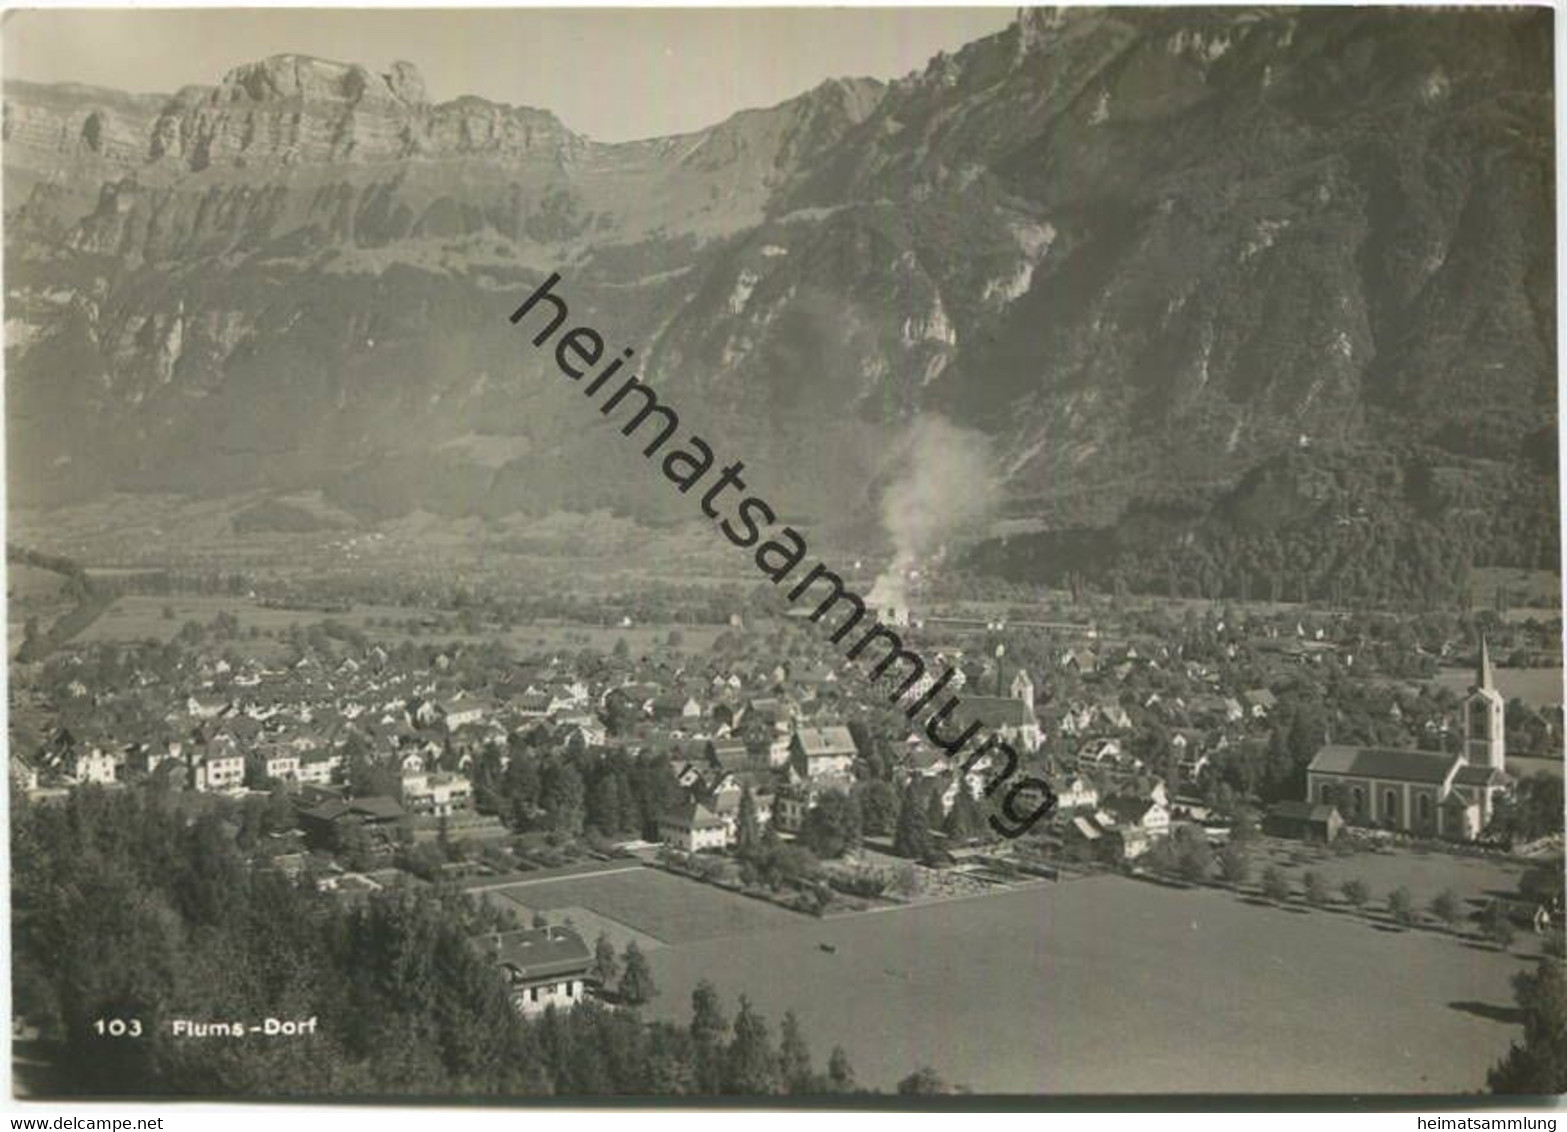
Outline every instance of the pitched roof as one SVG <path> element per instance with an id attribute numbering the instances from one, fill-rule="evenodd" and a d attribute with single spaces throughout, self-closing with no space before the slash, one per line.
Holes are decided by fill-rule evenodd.
<path id="1" fill-rule="evenodd" d="M 1316 822 L 1327 822 L 1335 810 L 1333 805 L 1287 800 L 1275 804 L 1268 812 L 1268 816 L 1296 820 Z"/>
<path id="2" fill-rule="evenodd" d="M 1072 823 L 1080 835 L 1091 841 L 1100 839 L 1104 833 L 1097 824 L 1087 817 L 1077 816 L 1072 819 Z"/>
<path id="3" fill-rule="evenodd" d="M 788 712 L 787 705 L 775 697 L 757 697 L 749 700 L 746 706 L 747 713 L 773 721 L 778 721 L 787 718 Z"/>
<path id="4" fill-rule="evenodd" d="M 706 807 L 698 803 L 689 801 L 666 813 L 663 821 L 667 824 L 679 826 L 689 829 L 697 829 L 721 827 L 724 823 Z"/>
<path id="5" fill-rule="evenodd" d="M 1119 821 L 1141 822 L 1150 810 L 1159 805 L 1155 800 L 1128 795 L 1119 795 L 1102 801 L 1099 808 L 1109 813 Z"/>
<path id="6" fill-rule="evenodd" d="M 561 926 L 493 933 L 480 939 L 480 944 L 488 949 L 499 964 L 512 969 L 517 978 L 530 980 L 584 971 L 591 965 L 592 956 L 586 944 L 576 932 Z"/>
<path id="7" fill-rule="evenodd" d="M 391 819 L 403 816 L 403 810 L 400 804 L 392 798 L 384 795 L 377 795 L 352 799 L 347 804 L 349 809 L 372 819 Z"/>
<path id="8" fill-rule="evenodd" d="M 710 761 L 723 770 L 737 770 L 746 768 L 755 762 L 747 743 L 739 740 L 724 739 L 709 741 Z M 765 767 L 766 761 L 765 756 L 760 761 Z"/>
<path id="9" fill-rule="evenodd" d="M 1318 752 L 1308 767 L 1308 772 L 1426 783 L 1442 783 L 1460 757 L 1455 754 L 1404 749 L 1342 745 L 1328 745 Z"/>
<path id="10" fill-rule="evenodd" d="M 843 725 L 831 725 L 822 727 L 800 726 L 795 733 L 806 757 L 852 756 L 858 753 L 848 727 Z"/>
<path id="11" fill-rule="evenodd" d="M 334 821 L 350 812 L 350 807 L 343 801 L 336 799 L 329 799 L 313 807 L 300 811 L 299 816 L 312 819 L 329 822 Z"/>
<path id="12" fill-rule="evenodd" d="M 1478 786 L 1503 785 L 1508 777 L 1503 771 L 1497 768 L 1475 765 L 1467 765 L 1460 768 L 1454 778 L 1455 785 Z"/>

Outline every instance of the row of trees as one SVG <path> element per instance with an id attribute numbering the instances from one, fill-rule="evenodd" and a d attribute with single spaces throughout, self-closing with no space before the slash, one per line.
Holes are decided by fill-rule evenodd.
<path id="1" fill-rule="evenodd" d="M 933 862 L 939 857 L 937 832 L 944 834 L 948 844 L 963 844 L 973 839 L 993 840 L 994 836 L 986 820 L 984 809 L 969 788 L 966 780 L 960 780 L 950 812 L 944 807 L 941 790 L 932 784 L 910 779 L 900 795 L 892 832 L 894 851 L 905 858 L 920 862 Z"/>
<path id="2" fill-rule="evenodd" d="M 1215 853 L 1200 829 L 1183 825 L 1171 836 L 1153 843 L 1144 861 L 1156 872 L 1192 883 L 1203 883 L 1215 877 L 1239 888 L 1252 878 L 1253 864 L 1249 837 L 1231 841 Z M 1454 932 L 1459 931 L 1473 919 L 1456 890 L 1446 889 L 1430 900 L 1426 910 L 1432 918 Z M 1483 934 L 1504 949 L 1510 946 L 1516 933 L 1505 904 L 1491 900 L 1478 919 Z M 1424 917 L 1408 887 L 1400 886 L 1390 891 L 1386 899 L 1388 915 L 1401 926 L 1416 926 Z M 1274 904 L 1286 904 L 1293 898 L 1293 888 L 1285 872 L 1275 865 L 1268 865 L 1259 876 L 1260 895 Z M 1308 869 L 1301 878 L 1303 900 L 1312 906 L 1327 907 L 1336 902 L 1332 885 L 1320 874 Z M 1372 889 L 1360 878 L 1349 878 L 1339 885 L 1338 894 L 1346 905 L 1359 910 L 1372 903 Z"/>

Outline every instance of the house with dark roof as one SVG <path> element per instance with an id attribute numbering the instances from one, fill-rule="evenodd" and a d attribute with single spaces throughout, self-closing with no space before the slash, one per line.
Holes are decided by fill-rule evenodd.
<path id="1" fill-rule="evenodd" d="M 732 737 L 707 740 L 706 745 L 706 752 L 709 764 L 717 770 L 728 772 L 755 769 L 768 769 L 768 764 L 765 752 L 759 758 L 753 754 L 750 747 L 745 741 Z"/>
<path id="2" fill-rule="evenodd" d="M 969 722 L 978 721 L 1009 744 L 1013 744 L 1030 753 L 1036 751 L 1042 743 L 1042 734 L 1031 698 L 1016 696 L 989 696 L 966 694 L 959 699 L 958 717 Z"/>
<path id="3" fill-rule="evenodd" d="M 745 703 L 741 722 L 758 722 L 774 728 L 786 727 L 792 713 L 790 704 L 781 697 L 754 697 Z"/>
<path id="4" fill-rule="evenodd" d="M 759 828 L 771 822 L 774 794 L 771 772 L 765 771 L 724 772 L 711 782 L 691 792 L 691 799 L 708 808 L 726 827 L 726 842 L 732 843 L 738 836 L 741 801 L 747 788 L 751 789 L 754 811 Z"/>
<path id="5" fill-rule="evenodd" d="M 312 846 L 331 849 L 339 843 L 339 829 L 349 825 L 360 825 L 368 828 L 389 827 L 403 818 L 404 812 L 400 804 L 392 798 L 384 796 L 368 796 L 351 800 L 329 799 L 309 808 L 300 810 L 297 815 L 299 826 Z"/>
<path id="6" fill-rule="evenodd" d="M 1151 835 L 1142 827 L 1135 825 L 1120 825 L 1103 810 L 1090 814 L 1080 814 L 1073 817 L 1064 825 L 1062 836 L 1063 842 L 1074 854 L 1115 862 L 1135 860 L 1147 851 L 1151 843 Z"/>
<path id="7" fill-rule="evenodd" d="M 1139 829 L 1150 837 L 1162 837 L 1170 831 L 1170 814 L 1168 806 L 1157 798 L 1123 794 L 1102 800 L 1097 812 L 1109 816 L 1116 827 Z"/>
<path id="8" fill-rule="evenodd" d="M 841 725 L 817 726 L 801 726 L 796 728 L 790 744 L 790 763 L 800 776 L 808 780 L 848 776 L 851 772 L 857 749 L 848 727 Z"/>
<path id="9" fill-rule="evenodd" d="M 1511 780 L 1506 771 L 1504 700 L 1496 688 L 1487 646 L 1482 640 L 1476 681 L 1463 702 L 1463 747 L 1456 753 L 1329 744 L 1320 750 L 1307 767 L 1307 802 L 1335 805 L 1347 822 L 1464 840 L 1476 840 L 1491 821 L 1497 803 L 1510 788 Z"/>
<path id="10" fill-rule="evenodd" d="M 507 979 L 513 1005 L 524 1016 L 539 1014 L 551 1006 L 567 1010 L 584 999 L 593 958 L 588 946 L 575 931 L 562 925 L 541 928 L 489 933 L 476 941 L 502 969 Z"/>
<path id="11" fill-rule="evenodd" d="M 1271 836 L 1330 843 L 1337 837 L 1344 822 L 1333 805 L 1298 801 L 1282 801 L 1273 806 L 1266 814 L 1263 823 L 1263 831 Z"/>

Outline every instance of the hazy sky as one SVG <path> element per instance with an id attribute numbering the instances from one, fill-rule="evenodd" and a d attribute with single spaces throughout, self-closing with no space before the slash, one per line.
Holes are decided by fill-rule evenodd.
<path id="1" fill-rule="evenodd" d="M 501 10 L 341 9 L 17 10 L 6 11 L 0 35 L 6 77 L 40 81 L 74 81 L 132 91 L 170 93 L 187 84 L 214 84 L 233 66 L 283 52 L 305 53 L 385 71 L 391 61 L 404 58 L 419 67 L 434 102 L 466 94 L 553 110 L 571 128 L 605 142 L 701 129 L 742 108 L 771 105 L 807 90 L 827 78 L 860 75 L 889 79 L 923 66 L 930 56 L 1000 29 L 1012 18 L 1013 8 L 960 9 L 572 9 Z"/>

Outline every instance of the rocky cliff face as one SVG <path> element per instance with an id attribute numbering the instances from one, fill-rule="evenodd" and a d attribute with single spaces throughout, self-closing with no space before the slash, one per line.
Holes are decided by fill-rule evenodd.
<path id="1" fill-rule="evenodd" d="M 1283 451 L 1423 446 L 1423 460 L 1512 461 L 1555 419 L 1550 21 L 1543 12 L 1026 10 L 1014 26 L 890 85 L 844 80 L 686 136 L 607 146 L 576 135 L 546 111 L 463 99 L 431 105 L 411 64 L 380 73 L 296 55 L 268 59 L 167 98 L 9 83 L 4 101 L 13 493 L 29 501 L 126 489 L 323 488 L 336 502 L 379 515 L 417 506 L 458 512 L 666 502 L 635 463 L 605 469 L 598 439 L 510 333 L 504 314 L 547 270 L 562 269 L 582 314 L 637 351 L 670 397 L 818 518 L 870 507 L 879 440 L 917 412 L 935 409 L 992 437 L 1014 518 L 1028 525 L 1110 526 L 1137 506 L 1216 499 Z"/>
<path id="2" fill-rule="evenodd" d="M 566 153 L 584 143 L 547 111 L 500 106 L 470 97 L 431 107 L 419 71 L 407 61 L 394 63 L 388 73 L 376 76 L 363 67 L 296 55 L 281 55 L 233 69 L 215 88 L 189 87 L 172 96 L 127 96 L 88 88 L 17 83 L 8 87 L 5 140 L 8 144 L 8 165 L 45 171 L 81 157 L 94 156 L 123 172 L 195 172 L 214 166 L 264 172 L 277 167 L 348 162 L 365 163 L 480 151 L 493 158 L 513 157 L 545 149 Z"/>

